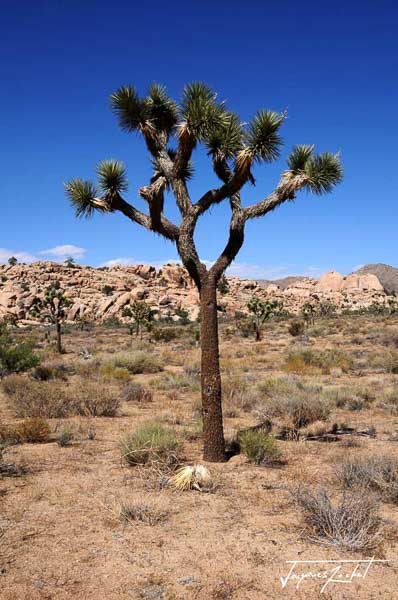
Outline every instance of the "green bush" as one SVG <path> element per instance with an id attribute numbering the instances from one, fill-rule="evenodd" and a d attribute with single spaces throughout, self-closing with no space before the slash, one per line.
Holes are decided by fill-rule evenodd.
<path id="1" fill-rule="evenodd" d="M 40 361 L 39 357 L 34 352 L 34 341 L 14 342 L 6 333 L 0 337 L 0 376 L 2 376 L 13 373 L 18 373 L 26 371 L 38 365 Z"/>
<path id="2" fill-rule="evenodd" d="M 305 323 L 302 321 L 298 321 L 296 320 L 291 322 L 288 328 L 288 333 L 294 337 L 296 337 L 304 334 L 305 330 Z"/>
<path id="3" fill-rule="evenodd" d="M 32 417 L 20 423 L 16 426 L 16 430 L 19 437 L 22 442 L 33 443 L 43 443 L 49 441 L 51 430 L 49 425 L 46 420 L 40 417 Z"/>
<path id="4" fill-rule="evenodd" d="M 130 377 L 130 374 L 127 368 L 115 366 L 112 364 L 107 363 L 100 367 L 99 372 L 102 377 L 107 380 L 115 380 L 125 382 L 129 381 Z"/>
<path id="5" fill-rule="evenodd" d="M 347 372 L 353 367 L 353 359 L 345 352 L 337 348 L 334 348 L 321 351 L 309 349 L 303 349 L 291 352 L 287 356 L 285 360 L 284 368 L 288 373 L 305 374 L 310 372 L 315 369 L 319 369 L 324 373 L 330 373 L 331 369 L 336 368 L 340 368 L 343 372 Z"/>
<path id="6" fill-rule="evenodd" d="M 72 387 L 52 381 L 35 381 L 19 375 L 14 375 L 6 378 L 1 384 L 8 399 L 8 403 L 13 414 L 18 417 L 66 418 L 74 415 L 115 417 L 120 405 L 120 398 L 105 386 L 100 386 L 97 382 L 85 381 Z"/>
<path id="7" fill-rule="evenodd" d="M 122 457 L 129 465 L 133 466 L 141 464 L 151 464 L 159 462 L 168 464 L 176 462 L 177 454 L 180 444 L 180 442 L 174 430 L 163 425 L 157 421 L 148 421 L 140 426 L 132 433 L 124 436 L 121 441 L 121 451 Z"/>
<path id="8" fill-rule="evenodd" d="M 155 341 L 159 341 L 168 342 L 173 340 L 181 336 L 181 332 L 179 328 L 175 327 L 157 327 L 152 328 L 152 337 Z"/>
<path id="9" fill-rule="evenodd" d="M 106 364 L 119 368 L 126 369 L 131 374 L 156 373 L 163 370 L 163 365 L 161 359 L 157 356 L 148 352 L 138 350 L 138 351 L 116 353 Z"/>
<path id="10" fill-rule="evenodd" d="M 277 460 L 280 456 L 280 452 L 278 448 L 276 440 L 266 432 L 262 430 L 249 429 L 240 433 L 238 438 L 241 450 L 248 459 L 258 464 L 265 464 Z"/>

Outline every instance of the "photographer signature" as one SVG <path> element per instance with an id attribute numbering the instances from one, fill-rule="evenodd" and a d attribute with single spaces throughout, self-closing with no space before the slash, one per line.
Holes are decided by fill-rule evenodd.
<path id="1" fill-rule="evenodd" d="M 297 590 L 304 581 L 313 580 L 319 581 L 322 585 L 320 593 L 323 593 L 328 586 L 332 584 L 350 584 L 357 580 L 366 578 L 372 566 L 377 563 L 385 563 L 389 560 L 376 560 L 375 557 L 359 560 L 302 560 L 285 561 L 292 566 L 286 577 L 280 577 L 282 589 L 284 589 L 290 581 L 294 583 Z M 328 567 L 317 570 L 314 567 L 319 564 L 328 564 Z M 305 565 L 312 565 L 309 571 L 305 569 Z"/>

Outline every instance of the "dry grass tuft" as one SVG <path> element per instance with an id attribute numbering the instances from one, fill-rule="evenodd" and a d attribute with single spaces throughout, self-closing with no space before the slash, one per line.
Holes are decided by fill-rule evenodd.
<path id="1" fill-rule="evenodd" d="M 307 490 L 300 489 L 295 496 L 308 529 L 308 537 L 312 542 L 328 546 L 337 547 L 351 551 L 361 551 L 374 549 L 382 542 L 381 522 L 378 513 L 377 502 L 373 496 L 366 495 L 361 492 L 353 492 L 344 494 L 339 500 L 333 503 L 328 492 L 324 488 L 314 493 Z"/>

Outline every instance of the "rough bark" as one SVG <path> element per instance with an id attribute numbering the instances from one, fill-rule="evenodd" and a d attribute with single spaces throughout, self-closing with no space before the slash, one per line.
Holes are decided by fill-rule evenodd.
<path id="1" fill-rule="evenodd" d="M 207 276 L 202 282 L 200 294 L 201 318 L 201 380 L 203 424 L 203 440 L 204 446 L 203 459 L 213 462 L 222 462 L 226 460 L 221 397 L 221 381 L 219 353 L 218 325 L 216 291 L 216 280 Z"/>
<path id="2" fill-rule="evenodd" d="M 58 353 L 62 353 L 61 331 L 61 324 L 58 320 L 56 323 L 56 339 L 57 349 Z"/>

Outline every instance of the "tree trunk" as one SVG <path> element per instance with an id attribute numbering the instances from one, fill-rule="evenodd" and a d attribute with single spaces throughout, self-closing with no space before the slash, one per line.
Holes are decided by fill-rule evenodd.
<path id="1" fill-rule="evenodd" d="M 58 321 L 57 320 L 56 327 L 56 339 L 57 349 L 58 353 L 62 353 L 61 334 L 61 323 Z"/>
<path id="2" fill-rule="evenodd" d="M 218 323 L 216 293 L 216 280 L 208 277 L 202 283 L 200 293 L 201 319 L 200 331 L 201 345 L 201 380 L 204 448 L 203 455 L 204 460 L 215 462 L 222 462 L 226 460 L 221 397 L 221 381 L 219 355 Z"/>

